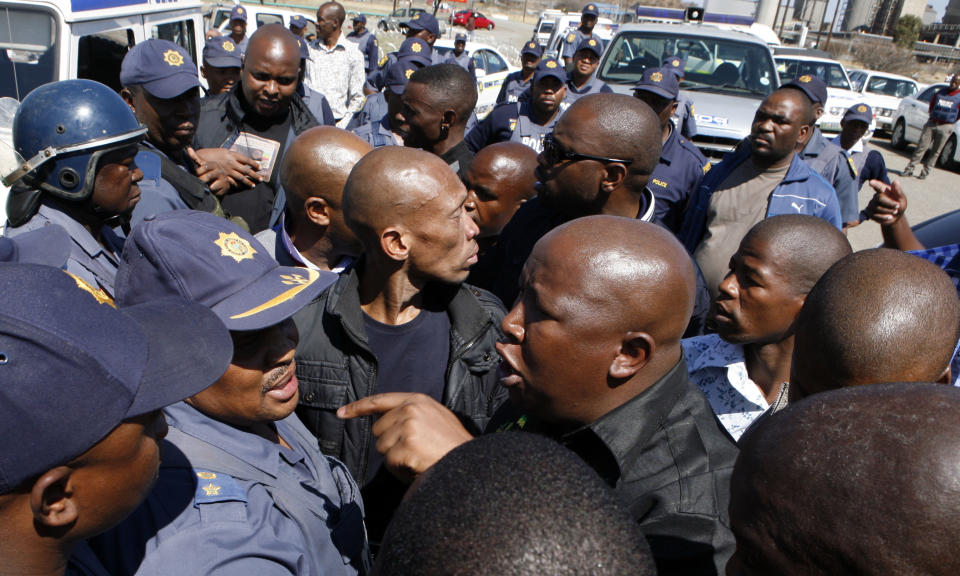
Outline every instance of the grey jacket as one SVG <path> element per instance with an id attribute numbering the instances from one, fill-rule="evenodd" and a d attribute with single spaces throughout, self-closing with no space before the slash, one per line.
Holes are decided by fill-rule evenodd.
<path id="1" fill-rule="evenodd" d="M 300 334 L 297 356 L 297 376 L 300 387 L 300 402 L 296 412 L 308 429 L 317 436 L 322 451 L 341 460 L 356 479 L 367 478 L 367 456 L 374 438 L 371 429 L 374 417 L 345 420 L 337 419 L 336 410 L 341 406 L 377 392 L 377 360 L 368 345 L 360 303 L 358 270 L 362 265 L 362 261 L 343 272 L 338 281 L 294 317 Z M 450 319 L 450 358 L 447 368 L 443 404 L 454 412 L 472 433 L 477 434 L 482 431 L 498 407 L 506 400 L 507 392 L 498 382 L 497 370 L 500 360 L 494 345 L 501 336 L 500 323 L 506 312 L 500 301 L 490 293 L 468 285 L 436 285 L 428 286 L 425 301 L 427 308 L 447 311 Z"/>

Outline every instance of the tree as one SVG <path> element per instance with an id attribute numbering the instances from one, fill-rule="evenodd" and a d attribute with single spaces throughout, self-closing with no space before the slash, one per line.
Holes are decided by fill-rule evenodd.
<path id="1" fill-rule="evenodd" d="M 900 47 L 906 49 L 911 49 L 919 37 L 920 32 L 923 26 L 922 20 L 916 16 L 912 15 L 904 15 L 899 18 L 895 27 L 894 34 L 894 42 Z"/>

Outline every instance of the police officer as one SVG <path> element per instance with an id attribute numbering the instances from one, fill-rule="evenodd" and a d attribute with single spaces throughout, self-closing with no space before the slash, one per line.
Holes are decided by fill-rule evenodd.
<path id="1" fill-rule="evenodd" d="M 372 73 L 369 80 L 377 90 L 382 90 L 383 86 L 384 76 L 388 68 L 399 59 L 404 57 L 413 58 L 423 66 L 428 66 L 435 63 L 434 54 L 431 44 L 419 36 L 415 35 L 408 35 L 397 51 L 389 53 L 385 59 L 383 65 L 376 72 Z"/>
<path id="2" fill-rule="evenodd" d="M 870 106 L 865 103 L 859 103 L 850 107 L 845 113 L 841 121 L 841 132 L 831 141 L 842 148 L 847 159 L 847 166 L 857 182 L 856 186 L 858 193 L 864 182 L 875 179 L 881 181 L 888 185 L 891 184 L 882 155 L 877 151 L 872 149 L 864 140 L 864 135 L 868 132 L 874 121 L 873 112 Z"/>
<path id="3" fill-rule="evenodd" d="M 594 37 L 582 41 L 574 54 L 572 66 L 567 83 L 567 93 L 565 99 L 567 105 L 571 104 L 581 97 L 589 94 L 613 92 L 611 88 L 604 82 L 596 78 L 595 74 L 603 51 L 600 41 Z"/>
<path id="4" fill-rule="evenodd" d="M 548 57 L 540 62 L 533 77 L 529 101 L 505 103 L 498 106 L 481 122 L 469 132 L 465 140 L 472 150 L 477 151 L 492 143 L 507 141 L 521 142 L 539 152 L 543 151 L 543 143 L 545 136 L 552 132 L 554 126 L 565 108 L 563 103 L 567 88 L 565 71 L 558 61 Z"/>
<path id="5" fill-rule="evenodd" d="M 144 176 L 135 163 L 138 144 L 144 139 L 147 129 L 138 123 L 133 113 L 118 94 L 108 87 L 93 81 L 76 79 L 45 84 L 35 89 L 24 99 L 15 116 L 12 129 L 15 150 L 25 160 L 18 169 L 4 177 L 4 183 L 12 187 L 7 204 L 8 223 L 4 235 L 12 237 L 53 224 L 59 225 L 71 236 L 72 244 L 66 270 L 84 281 L 105 298 L 112 296 L 123 239 L 111 228 L 126 222 L 140 198 L 138 183 Z"/>
<path id="6" fill-rule="evenodd" d="M 672 120 L 679 129 L 682 136 L 691 139 L 696 136 L 697 132 L 694 109 L 693 103 L 687 95 L 679 93 L 677 97 L 678 106 Z M 678 56 L 672 56 L 664 60 L 662 64 L 663 68 L 673 73 L 677 76 L 678 82 L 682 82 L 685 74 L 685 60 Z"/>
<path id="7" fill-rule="evenodd" d="M 419 12 L 410 19 L 401 25 L 407 28 L 406 38 L 418 37 L 426 41 L 432 48 L 437 40 L 440 36 L 439 24 L 435 17 L 431 14 L 426 12 Z M 436 51 L 432 51 L 431 56 L 433 65 L 443 63 L 445 57 Z"/>
<path id="8" fill-rule="evenodd" d="M 202 161 L 190 147 L 195 133 L 200 111 L 199 80 L 194 63 L 185 49 L 167 40 L 149 39 L 135 45 L 124 57 L 120 69 L 121 95 L 140 123 L 147 127 L 147 137 L 141 144 L 135 161 L 144 175 L 139 184 L 141 197 L 131 216 L 131 225 L 139 223 L 146 216 L 171 210 L 186 209 L 202 210 L 224 216 L 220 203 L 207 185 L 224 190 L 230 186 L 220 175 L 219 169 Z M 231 42 L 227 39 L 218 38 L 222 42 Z"/>
<path id="9" fill-rule="evenodd" d="M 247 16 L 246 9 L 237 3 L 231 11 L 230 18 L 230 32 L 229 37 L 239 49 L 241 56 L 245 54 L 247 45 L 249 39 L 246 35 L 247 21 Z"/>
<path id="10" fill-rule="evenodd" d="M 662 133 L 662 148 L 659 161 L 650 178 L 648 186 L 656 197 L 654 221 L 677 234 L 682 226 L 684 212 L 689 198 L 699 185 L 705 172 L 709 169 L 709 163 L 699 150 L 687 139 L 682 136 L 670 120 L 679 104 L 678 99 L 679 88 L 676 76 L 666 69 L 648 68 L 634 88 L 634 96 L 649 105 L 659 117 Z"/>
<path id="11" fill-rule="evenodd" d="M 378 42 L 376 37 L 373 33 L 366 29 L 367 17 L 363 14 L 357 14 L 352 21 L 352 26 L 353 30 L 347 34 L 347 39 L 356 43 L 360 51 L 364 55 L 365 69 L 365 73 L 369 79 L 371 73 L 377 69 L 378 59 Z"/>
<path id="12" fill-rule="evenodd" d="M 418 68 L 431 65 L 432 61 L 430 56 L 432 49 L 423 39 L 415 37 L 405 39 L 397 51 L 389 55 L 387 59 L 388 63 L 384 68 L 374 73 L 374 83 L 382 90 L 386 86 L 388 70 L 399 61 L 403 61 Z M 347 127 L 348 130 L 353 130 L 361 126 L 378 122 L 387 112 L 387 95 L 385 91 L 381 91 L 367 97 L 361 110 L 354 115 Z M 397 78 L 392 78 L 392 86 L 396 87 Z"/>
<path id="13" fill-rule="evenodd" d="M 304 37 L 305 32 L 308 21 L 304 16 L 299 14 L 291 17 L 289 27 L 290 31 L 295 35 L 300 37 Z"/>
<path id="14" fill-rule="evenodd" d="M 467 39 L 467 35 L 463 33 L 458 33 L 455 37 L 455 41 L 454 48 L 451 54 L 447 56 L 446 62 L 451 62 L 459 65 L 469 72 L 471 77 L 475 77 L 475 65 L 473 57 L 465 50 Z"/>
<path id="15" fill-rule="evenodd" d="M 403 138 L 399 135 L 400 127 L 397 117 L 402 105 L 402 95 L 410 77 L 422 66 L 410 59 L 403 58 L 391 65 L 386 74 L 384 92 L 379 94 L 384 108 L 378 119 L 370 121 L 354 129 L 352 132 L 376 148 L 389 145 L 403 145 Z"/>
<path id="16" fill-rule="evenodd" d="M 584 40 L 594 38 L 593 30 L 597 22 L 599 14 L 598 10 L 595 4 L 591 3 L 585 6 L 581 12 L 581 22 L 578 28 L 569 30 L 564 37 L 562 42 L 561 55 L 565 66 L 569 66 L 573 59 L 574 54 Z"/>
<path id="17" fill-rule="evenodd" d="M 810 167 L 815 172 L 824 178 L 834 189 L 840 205 L 842 221 L 845 227 L 859 223 L 858 196 L 856 186 L 856 180 L 846 165 L 846 157 L 840 147 L 829 141 L 815 124 L 811 135 L 803 147 L 798 152 L 800 156 Z M 802 75 L 782 86 L 798 89 L 803 92 L 813 104 L 815 121 L 822 116 L 828 95 L 826 84 L 819 77 L 811 75 Z"/>
<path id="18" fill-rule="evenodd" d="M 132 230 L 119 277 L 117 306 L 121 309 L 178 296 L 212 309 L 233 337 L 233 357 L 225 373 L 206 390 L 165 409 L 169 430 L 162 454 L 158 482 L 143 505 L 120 525 L 90 544 L 112 575 L 204 574 L 248 574 L 353 575 L 365 572 L 368 562 L 359 489 L 342 464 L 321 454 L 317 442 L 293 412 L 298 402 L 298 381 L 294 374 L 298 334 L 291 317 L 338 277 L 335 273 L 280 266 L 252 236 L 228 222 L 200 212 L 179 211 L 162 214 Z"/>
<path id="19" fill-rule="evenodd" d="M 242 63 L 240 52 L 236 45 L 229 37 L 216 36 L 208 39 L 205 43 L 202 55 L 202 65 L 200 70 L 208 85 L 206 96 L 228 93 L 239 80 Z"/>
<path id="20" fill-rule="evenodd" d="M 523 93 L 529 90 L 532 78 L 542 57 L 542 48 L 536 41 L 530 41 L 525 44 L 520 53 L 521 63 L 521 70 L 508 74 L 503 83 L 496 100 L 497 104 L 508 102 L 517 102 Z"/>

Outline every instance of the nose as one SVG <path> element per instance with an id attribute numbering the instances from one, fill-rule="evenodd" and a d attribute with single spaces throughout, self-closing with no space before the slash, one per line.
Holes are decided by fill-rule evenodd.
<path id="1" fill-rule="evenodd" d="M 472 217 L 468 214 L 466 219 L 467 225 L 467 237 L 469 241 L 477 237 L 479 233 L 479 228 L 477 224 Z"/>
<path id="2" fill-rule="evenodd" d="M 143 173 L 139 167 L 134 167 L 131 174 L 132 182 L 136 183 L 140 182 L 143 178 Z"/>
<path id="3" fill-rule="evenodd" d="M 264 84 L 264 92 L 270 95 L 274 95 L 279 94 L 279 85 L 275 80 L 271 79 Z"/>
<path id="4" fill-rule="evenodd" d="M 736 275 L 732 271 L 728 271 L 719 284 L 718 291 L 721 295 L 724 295 L 730 298 L 736 298 L 738 295 L 738 287 L 736 279 Z"/>
<path id="5" fill-rule="evenodd" d="M 523 319 L 522 302 L 518 301 L 503 319 L 501 323 L 501 329 L 507 338 L 507 343 L 519 344 L 523 342 L 525 334 L 523 326 Z"/>

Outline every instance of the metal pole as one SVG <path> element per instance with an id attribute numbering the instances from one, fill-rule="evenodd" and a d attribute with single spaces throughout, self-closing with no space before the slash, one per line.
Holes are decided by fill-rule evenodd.
<path id="1" fill-rule="evenodd" d="M 783 0 L 778 0 L 777 8 L 774 19 L 772 22 L 773 26 L 772 27 L 774 30 L 776 27 L 777 21 L 779 17 L 780 11 L 781 6 L 783 2 Z"/>
<path id="2" fill-rule="evenodd" d="M 832 34 L 835 28 L 838 16 L 841 0 L 837 0 L 835 11 L 828 35 L 826 44 L 825 49 L 829 48 L 832 38 Z"/>

